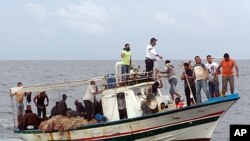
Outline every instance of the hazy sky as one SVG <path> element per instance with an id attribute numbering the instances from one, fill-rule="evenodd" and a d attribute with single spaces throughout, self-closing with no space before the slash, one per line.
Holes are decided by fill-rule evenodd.
<path id="1" fill-rule="evenodd" d="M 151 37 L 154 37 L 158 39 L 156 51 L 166 59 L 190 59 L 199 54 L 203 59 L 208 53 L 218 58 L 227 52 L 234 58 L 239 59 L 250 59 L 250 0 L 31 0 L 0 0 L 0 60 L 38 60 L 42 59 L 51 60 L 57 59 L 68 60 L 119 60 L 122 49 L 125 43 L 130 43 L 133 55 L 133 59 L 142 60 L 145 58 L 145 53 L 146 47 Z"/>

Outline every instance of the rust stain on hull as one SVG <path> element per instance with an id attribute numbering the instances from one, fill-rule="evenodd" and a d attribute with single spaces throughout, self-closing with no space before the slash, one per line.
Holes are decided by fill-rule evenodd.
<path id="1" fill-rule="evenodd" d="M 50 133 L 50 140 L 54 140 L 53 135 L 54 134 Z"/>
<path id="2" fill-rule="evenodd" d="M 71 140 L 71 136 L 70 131 L 67 131 L 67 140 Z"/>

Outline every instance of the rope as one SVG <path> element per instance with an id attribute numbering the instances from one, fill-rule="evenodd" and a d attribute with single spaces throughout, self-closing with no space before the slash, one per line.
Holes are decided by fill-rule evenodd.
<path id="1" fill-rule="evenodd" d="M 15 112 L 14 107 L 13 96 L 11 96 L 12 106 L 13 113 L 13 117 L 14 127 L 18 127 L 16 126 L 15 117 Z"/>

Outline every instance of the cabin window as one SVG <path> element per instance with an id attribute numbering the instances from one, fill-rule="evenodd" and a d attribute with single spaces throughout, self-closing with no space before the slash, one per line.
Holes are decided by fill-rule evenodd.
<path id="1" fill-rule="evenodd" d="M 118 93 L 117 96 L 118 110 L 120 119 L 126 119 L 127 117 L 127 111 L 126 106 L 125 95 L 122 91 L 122 93 Z"/>
<path id="2" fill-rule="evenodd" d="M 137 101 L 141 101 L 145 98 L 142 97 L 144 97 L 142 93 L 141 94 L 141 89 L 139 88 L 135 89 L 133 89 L 134 94 Z"/>

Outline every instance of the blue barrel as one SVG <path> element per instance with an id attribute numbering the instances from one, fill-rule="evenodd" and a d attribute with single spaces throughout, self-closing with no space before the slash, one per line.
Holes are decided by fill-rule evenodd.
<path id="1" fill-rule="evenodd" d="M 97 113 L 95 116 L 95 119 L 101 122 L 106 122 L 107 120 L 107 118 L 106 117 L 102 115 Z"/>
<path id="2" fill-rule="evenodd" d="M 115 82 L 116 84 L 115 74 L 108 74 L 107 76 L 106 74 L 107 88 L 109 89 L 117 87 L 116 86 Z"/>

